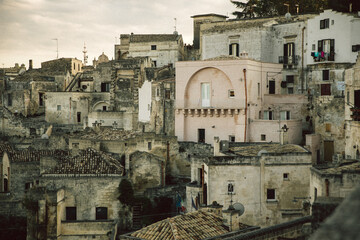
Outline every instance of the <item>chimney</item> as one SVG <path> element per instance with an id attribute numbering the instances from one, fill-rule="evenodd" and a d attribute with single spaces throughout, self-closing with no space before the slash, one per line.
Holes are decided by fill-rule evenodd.
<path id="1" fill-rule="evenodd" d="M 220 141 L 219 137 L 215 136 L 214 139 L 214 147 L 213 145 L 214 149 L 214 156 L 219 156 L 220 154 Z"/>
<path id="2" fill-rule="evenodd" d="M 28 70 L 32 70 L 33 68 L 33 62 L 31 58 L 29 61 L 29 66 Z"/>
<path id="3" fill-rule="evenodd" d="M 223 211 L 224 223 L 225 225 L 229 227 L 229 230 L 230 232 L 239 230 L 239 228 L 240 210 L 235 210 L 235 209 L 231 204 L 228 209 Z"/>
<path id="4" fill-rule="evenodd" d="M 222 217 L 223 216 L 222 211 L 223 205 L 218 204 L 216 201 L 212 201 L 214 202 L 210 205 L 209 205 L 202 207 L 201 208 L 202 211 L 210 212 L 215 214 L 220 217 Z"/>

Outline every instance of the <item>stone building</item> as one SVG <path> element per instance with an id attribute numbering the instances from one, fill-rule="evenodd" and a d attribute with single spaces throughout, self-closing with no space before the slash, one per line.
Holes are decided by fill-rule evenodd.
<path id="1" fill-rule="evenodd" d="M 225 141 L 215 141 L 214 146 L 214 156 L 210 157 L 198 156 L 200 157 L 192 156 L 191 173 L 191 183 L 187 185 L 187 206 L 188 211 L 194 211 L 196 207 L 216 201 L 226 208 L 233 203 L 238 203 L 244 206 L 244 214 L 240 217 L 240 221 L 247 224 L 264 227 L 281 223 L 310 214 L 305 207 L 309 196 L 310 174 L 311 160 L 311 153 L 300 146 L 291 144 L 283 145 L 272 143 L 233 143 Z"/>
<path id="2" fill-rule="evenodd" d="M 203 60 L 224 55 L 240 56 L 241 52 L 247 52 L 250 58 L 260 61 L 265 62 L 279 63 L 283 64 L 282 76 L 283 80 L 282 84 L 281 93 L 286 94 L 303 93 L 307 88 L 306 79 L 304 73 L 306 66 L 307 57 L 305 53 L 307 34 L 307 20 L 315 16 L 314 14 L 280 17 L 249 19 L 231 19 L 227 21 L 225 16 L 216 16 L 216 18 L 211 14 L 207 15 L 203 15 L 193 16 L 194 20 L 194 44 L 199 46 L 201 54 Z"/>
<path id="3" fill-rule="evenodd" d="M 123 59 L 129 57 L 150 57 L 152 62 L 153 67 L 161 67 L 170 64 L 174 65 L 176 61 L 182 60 L 184 56 L 184 49 L 182 35 L 178 35 L 175 31 L 174 34 L 120 34 L 120 44 L 115 46 L 115 60 Z"/>
<path id="4" fill-rule="evenodd" d="M 314 126 L 314 132 L 321 135 L 320 144 L 320 162 L 332 162 L 334 155 L 345 155 L 345 97 L 345 70 L 356 62 L 357 50 L 357 46 L 360 42 L 360 32 L 354 29 L 360 29 L 360 17 L 356 15 L 341 13 L 329 10 L 326 10 L 313 18 L 308 20 L 308 29 L 306 54 L 308 57 L 307 76 L 309 84 L 309 88 L 308 92 L 310 103 L 309 107 L 310 111 L 310 117 Z"/>
<path id="5" fill-rule="evenodd" d="M 302 129 L 307 127 L 302 120 L 306 107 L 307 99 L 301 95 L 294 95 L 282 94 L 281 87 L 281 73 L 282 65 L 278 64 L 260 62 L 246 58 L 245 53 L 243 58 L 227 56 L 201 61 L 177 62 L 176 67 L 176 95 L 175 118 L 175 135 L 182 141 L 192 141 L 212 143 L 214 136 L 219 136 L 221 140 L 252 142 L 280 142 L 282 129 L 286 129 L 287 142 L 298 144 L 302 141 Z"/>
<path id="6" fill-rule="evenodd" d="M 360 165 L 358 161 L 354 160 L 348 160 L 339 165 L 325 168 L 318 166 L 311 167 L 310 190 L 311 202 L 313 202 L 319 197 L 338 197 L 345 198 L 359 185 L 360 181 Z"/>
<path id="7" fill-rule="evenodd" d="M 61 59 L 56 59 L 44 62 L 41 63 L 41 67 L 42 69 L 56 71 L 54 70 L 61 71 L 69 71 L 72 76 L 75 76 L 78 72 L 82 72 L 82 65 L 83 65 L 82 61 L 75 58 L 59 58 Z"/>
<path id="8" fill-rule="evenodd" d="M 116 234 L 116 221 L 121 205 L 118 199 L 119 194 L 118 187 L 123 177 L 124 171 L 124 167 L 120 164 L 120 160 L 108 154 L 89 149 L 78 152 L 78 155 L 59 158 L 47 158 L 43 160 L 47 164 L 43 164 L 40 169 L 41 175 L 35 180 L 39 183 L 33 187 L 29 193 L 29 202 L 38 207 L 34 209 L 28 208 L 29 213 L 28 222 L 28 239 L 40 239 L 44 236 L 48 239 L 78 239 L 80 238 L 109 239 L 111 235 Z"/>
<path id="9" fill-rule="evenodd" d="M 356 159 L 360 159 L 360 104 L 360 55 L 359 53 L 356 64 L 352 68 L 345 70 L 345 158 Z"/>

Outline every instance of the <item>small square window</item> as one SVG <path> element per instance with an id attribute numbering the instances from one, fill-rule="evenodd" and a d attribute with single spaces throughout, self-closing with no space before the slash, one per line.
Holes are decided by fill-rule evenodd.
<path id="1" fill-rule="evenodd" d="M 235 97 L 235 93 L 234 90 L 229 90 L 229 93 L 228 91 L 229 98 L 234 98 Z"/>
<path id="2" fill-rule="evenodd" d="M 77 219 L 76 214 L 76 207 L 66 207 L 66 220 L 75 220 Z"/>
<path id="3" fill-rule="evenodd" d="M 151 50 L 156 50 L 157 48 L 157 46 L 155 45 L 151 45 Z"/>
<path id="4" fill-rule="evenodd" d="M 97 207 L 96 210 L 96 220 L 104 220 L 108 219 L 107 214 L 108 210 L 107 212 L 108 209 L 105 207 Z"/>
<path id="5" fill-rule="evenodd" d="M 289 174 L 287 173 L 283 173 L 283 179 L 285 180 L 289 180 Z"/>
<path id="6" fill-rule="evenodd" d="M 276 200 L 275 189 L 267 189 L 267 200 Z"/>
<path id="7" fill-rule="evenodd" d="M 107 111 L 107 106 L 103 106 L 103 111 Z"/>
<path id="8" fill-rule="evenodd" d="M 288 90 L 288 94 L 293 94 L 294 92 L 294 88 L 293 87 L 289 87 Z"/>
<path id="9" fill-rule="evenodd" d="M 235 142 L 235 136 L 231 135 L 229 137 L 229 141 L 231 142 Z"/>
<path id="10" fill-rule="evenodd" d="M 266 141 L 266 135 L 265 134 L 261 134 L 261 141 Z"/>
<path id="11" fill-rule="evenodd" d="M 57 111 L 61 111 L 61 105 L 57 105 Z"/>

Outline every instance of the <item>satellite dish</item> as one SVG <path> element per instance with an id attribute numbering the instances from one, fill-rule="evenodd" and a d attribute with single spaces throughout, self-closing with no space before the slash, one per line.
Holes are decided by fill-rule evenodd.
<path id="1" fill-rule="evenodd" d="M 269 153 L 265 150 L 260 150 L 257 155 L 258 156 L 260 156 L 264 153 Z"/>
<path id="2" fill-rule="evenodd" d="M 239 210 L 240 212 L 239 216 L 243 215 L 244 211 L 245 213 L 245 209 L 243 205 L 244 204 L 238 203 L 234 203 L 233 206 L 235 210 Z"/>

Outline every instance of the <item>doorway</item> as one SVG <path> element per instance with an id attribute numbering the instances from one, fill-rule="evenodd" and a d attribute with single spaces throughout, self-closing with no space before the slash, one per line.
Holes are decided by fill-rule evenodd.
<path id="1" fill-rule="evenodd" d="M 324 161 L 327 162 L 332 162 L 332 158 L 334 153 L 334 141 L 324 141 Z"/>
<path id="2" fill-rule="evenodd" d="M 201 143 L 205 143 L 205 129 L 198 129 L 198 142 Z"/>

